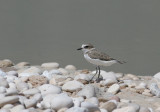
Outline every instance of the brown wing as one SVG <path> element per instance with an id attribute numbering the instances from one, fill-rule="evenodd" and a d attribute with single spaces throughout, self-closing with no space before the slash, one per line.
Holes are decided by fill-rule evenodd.
<path id="1" fill-rule="evenodd" d="M 100 52 L 96 50 L 92 50 L 92 54 L 91 52 L 88 52 L 88 56 L 94 59 L 98 59 L 106 61 L 116 60 L 112 58 L 108 55 L 102 52 Z"/>

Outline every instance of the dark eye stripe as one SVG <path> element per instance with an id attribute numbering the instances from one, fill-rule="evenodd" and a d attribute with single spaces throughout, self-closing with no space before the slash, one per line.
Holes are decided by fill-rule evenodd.
<path id="1" fill-rule="evenodd" d="M 88 48 L 90 46 L 86 46 L 83 48 Z"/>

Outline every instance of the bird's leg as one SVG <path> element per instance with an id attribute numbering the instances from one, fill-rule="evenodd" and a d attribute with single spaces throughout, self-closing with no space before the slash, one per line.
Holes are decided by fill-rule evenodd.
<path id="1" fill-rule="evenodd" d="M 96 68 L 96 72 L 93 77 L 92 77 L 90 81 L 92 81 L 92 80 L 97 73 L 98 71 L 97 66 Z"/>
<path id="2" fill-rule="evenodd" d="M 101 70 L 100 72 L 100 66 L 98 66 L 98 72 L 99 70 L 97 81 L 98 83 L 100 79 L 99 80 L 100 74 Z"/>

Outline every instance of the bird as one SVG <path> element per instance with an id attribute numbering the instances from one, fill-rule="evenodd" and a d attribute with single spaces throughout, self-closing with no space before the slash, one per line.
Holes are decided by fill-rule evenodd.
<path id="1" fill-rule="evenodd" d="M 96 79 L 98 83 L 100 80 L 100 70 L 101 72 L 100 67 L 102 66 L 106 66 L 104 67 L 111 66 L 113 64 L 118 63 L 123 64 L 127 62 L 123 61 L 120 61 L 111 57 L 105 53 L 97 50 L 92 44 L 88 43 L 89 44 L 82 44 L 82 46 L 76 50 L 82 50 L 84 55 L 84 58 L 90 63 L 94 65 L 96 65 L 96 72 L 93 77 L 92 77 L 90 81 L 92 81 L 92 80 L 97 73 L 98 73 L 98 78 Z"/>

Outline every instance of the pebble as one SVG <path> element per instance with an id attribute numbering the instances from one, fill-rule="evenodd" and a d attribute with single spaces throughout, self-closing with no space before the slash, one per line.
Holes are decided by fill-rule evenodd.
<path id="1" fill-rule="evenodd" d="M 43 97 L 43 102 L 42 100 L 40 104 L 38 104 L 39 109 L 40 108 L 44 108 L 47 109 L 51 108 L 51 100 L 55 98 L 58 94 L 47 94 L 47 95 Z"/>
<path id="2" fill-rule="evenodd" d="M 0 107 L 4 106 L 6 104 L 11 104 L 15 103 L 19 101 L 19 97 L 17 96 L 6 96 L 8 97 L 4 97 L 4 98 L 0 100 Z"/>
<path id="3" fill-rule="evenodd" d="M 160 90 L 157 85 L 156 83 L 151 83 L 150 88 L 151 93 L 154 95 L 158 97 L 160 97 Z"/>
<path id="4" fill-rule="evenodd" d="M 17 105 L 15 106 L 11 109 L 9 110 L 12 112 L 20 112 L 25 109 L 23 105 Z"/>
<path id="5" fill-rule="evenodd" d="M 93 103 L 88 102 L 84 101 L 86 102 L 82 102 L 81 105 L 82 108 L 88 109 L 89 112 L 91 112 L 100 111 L 100 110 L 97 105 L 91 104 Z"/>
<path id="6" fill-rule="evenodd" d="M 109 112 L 111 112 L 118 107 L 117 106 L 115 103 L 111 102 L 107 102 L 103 104 L 102 104 L 101 108 L 105 109 Z"/>
<path id="7" fill-rule="evenodd" d="M 9 87 L 8 83 L 4 78 L 0 78 L 0 87 L 2 87 L 2 86 L 7 88 L 8 87 Z"/>
<path id="8" fill-rule="evenodd" d="M 114 94 L 115 94 L 120 90 L 120 86 L 117 84 L 113 84 L 113 85 L 109 87 L 108 92 Z"/>
<path id="9" fill-rule="evenodd" d="M 72 98 L 71 98 L 65 94 L 60 94 L 58 95 L 51 100 L 51 108 L 55 110 L 58 110 L 62 108 L 69 108 L 73 106 L 73 102 Z"/>
<path id="10" fill-rule="evenodd" d="M 57 94 L 61 93 L 61 88 L 58 87 L 50 84 L 45 84 L 43 85 L 38 88 L 40 91 L 43 97 L 44 96 L 48 94 Z"/>
<path id="11" fill-rule="evenodd" d="M 36 100 L 38 102 L 40 102 L 42 99 L 42 95 L 39 93 L 35 94 L 34 95 L 32 98 Z"/>
<path id="12" fill-rule="evenodd" d="M 99 106 L 99 102 L 97 97 L 92 97 L 87 99 L 84 101 L 89 102 L 98 106 Z"/>
<path id="13" fill-rule="evenodd" d="M 10 110 L 8 109 L 1 109 L 0 112 L 10 112 Z"/>
<path id="14" fill-rule="evenodd" d="M 17 71 L 10 71 L 6 73 L 8 74 L 6 75 L 14 76 L 18 76 L 18 75 Z"/>
<path id="15" fill-rule="evenodd" d="M 22 91 L 30 89 L 29 88 L 28 84 L 24 82 L 19 82 L 17 83 L 16 84 L 17 90 L 21 92 Z"/>
<path id="16" fill-rule="evenodd" d="M 7 59 L 3 59 L 5 60 L 0 60 L 0 68 L 5 67 L 10 67 L 14 65 L 11 60 Z"/>
<path id="17" fill-rule="evenodd" d="M 91 75 L 85 74 L 78 74 L 80 75 L 76 75 L 74 79 L 76 80 L 81 79 L 88 81 L 90 81 L 92 77 Z"/>
<path id="18" fill-rule="evenodd" d="M 64 68 L 67 70 L 74 70 L 75 72 L 76 68 L 74 65 L 68 65 Z"/>
<path id="19" fill-rule="evenodd" d="M 6 88 L 2 86 L 1 88 L 0 86 L 0 93 L 5 93 L 6 92 Z"/>
<path id="20" fill-rule="evenodd" d="M 24 100 L 24 104 L 26 108 L 35 107 L 37 103 L 37 101 L 35 99 L 31 98 L 32 99 L 28 99 Z"/>
<path id="21" fill-rule="evenodd" d="M 101 85 L 105 86 L 109 86 L 115 83 L 117 83 L 117 80 L 114 78 L 112 79 L 108 78 L 110 79 L 105 79 L 105 80 L 100 82 Z"/>
<path id="22" fill-rule="evenodd" d="M 94 86 L 90 85 L 85 85 L 87 86 L 84 86 L 82 90 L 77 93 L 78 96 L 83 96 L 81 97 L 85 96 L 87 98 L 95 97 L 96 95 Z"/>
<path id="23" fill-rule="evenodd" d="M 6 91 L 5 95 L 7 96 L 12 95 L 17 95 L 18 93 L 17 89 L 15 88 L 8 88 Z"/>
<path id="24" fill-rule="evenodd" d="M 128 106 L 127 107 L 123 107 L 118 109 L 113 110 L 112 112 L 138 112 L 134 107 Z"/>
<path id="25" fill-rule="evenodd" d="M 140 108 L 139 112 L 150 112 L 150 110 L 146 107 L 140 107 Z"/>
<path id="26" fill-rule="evenodd" d="M 2 107 L 5 109 L 10 109 L 14 107 L 15 106 L 11 104 L 7 104 Z"/>
<path id="27" fill-rule="evenodd" d="M 125 103 L 131 103 L 131 101 L 126 99 L 120 99 L 120 102 Z"/>
<path id="28" fill-rule="evenodd" d="M 68 75 L 69 74 L 67 70 L 63 68 L 59 68 L 58 70 L 64 75 Z"/>
<path id="29" fill-rule="evenodd" d="M 83 87 L 85 86 L 80 82 L 75 80 L 71 81 L 69 81 L 65 83 L 62 87 L 62 90 L 70 92 L 73 92 L 78 90 L 82 88 Z"/>
<path id="30" fill-rule="evenodd" d="M 30 63 L 28 62 L 21 62 L 15 65 L 17 68 L 24 68 L 26 66 L 30 66 Z"/>
<path id="31" fill-rule="evenodd" d="M 153 77 L 159 79 L 160 79 L 160 72 L 156 73 Z"/>
<path id="32" fill-rule="evenodd" d="M 19 77 L 25 76 L 28 77 L 33 75 L 37 75 L 42 74 L 42 70 L 40 68 L 32 66 L 32 67 L 29 68 L 25 70 L 21 73 L 20 72 Z"/>
<path id="33" fill-rule="evenodd" d="M 116 80 L 116 76 L 114 72 L 108 72 L 101 70 L 101 75 L 103 78 L 104 79 L 109 79 Z"/>
<path id="34" fill-rule="evenodd" d="M 69 109 L 65 111 L 68 112 L 88 112 L 88 110 L 84 108 L 80 107 L 71 107 L 73 108 L 69 108 Z"/>
<path id="35" fill-rule="evenodd" d="M 40 90 L 36 88 L 32 88 L 34 89 L 30 89 L 23 91 L 23 94 L 26 96 L 33 96 L 35 94 L 40 93 Z"/>
<path id="36" fill-rule="evenodd" d="M 47 68 L 59 68 L 59 64 L 55 62 L 51 62 L 47 63 L 44 63 L 40 66 L 42 67 Z"/>

